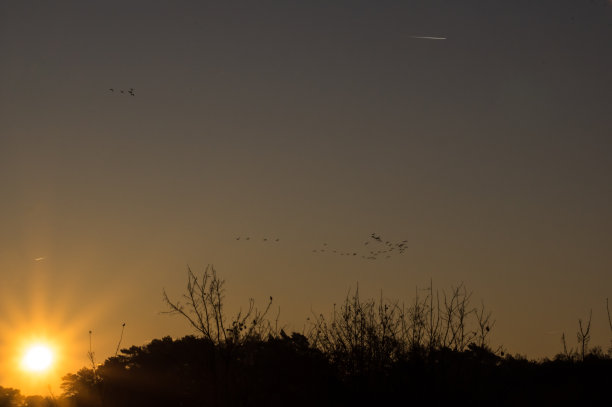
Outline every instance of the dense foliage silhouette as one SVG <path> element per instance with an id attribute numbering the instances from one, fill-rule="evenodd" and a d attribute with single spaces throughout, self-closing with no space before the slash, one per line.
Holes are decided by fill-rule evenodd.
<path id="1" fill-rule="evenodd" d="M 0 406 L 50 406 L 83 407 L 116 406 L 349 406 L 389 404 L 402 405 L 493 405 L 497 406 L 554 405 L 594 405 L 610 398 L 609 386 L 612 381 L 612 345 L 606 354 L 599 348 L 588 348 L 590 322 L 580 325 L 577 347 L 568 349 L 564 340 L 564 350 L 552 360 L 533 361 L 489 347 L 488 336 L 495 323 L 484 306 L 474 307 L 470 304 L 471 294 L 461 285 L 452 289 L 449 294 L 435 290 L 431 283 L 424 297 L 417 296 L 408 306 L 381 298 L 362 300 L 357 289 L 327 316 L 320 314 L 309 318 L 310 327 L 306 332 L 288 334 L 267 318 L 272 301 L 260 313 L 250 299 L 248 309 L 227 320 L 223 306 L 224 283 L 211 267 L 199 277 L 189 270 L 187 287 L 181 301 L 174 301 L 164 292 L 164 299 L 171 313 L 184 317 L 199 335 L 175 339 L 167 337 L 121 350 L 101 364 L 82 369 L 63 378 L 63 394 L 60 398 L 33 396 L 25 398 L 16 389 L 0 388 Z"/>
<path id="2" fill-rule="evenodd" d="M 287 405 L 302 406 L 322 405 L 337 406 L 376 405 L 399 400 L 401 405 L 423 404 L 430 405 L 563 405 L 573 403 L 590 405 L 609 396 L 609 385 L 612 381 L 612 359 L 603 355 L 588 355 L 584 361 L 560 358 L 537 362 L 514 356 L 499 356 L 487 348 L 472 344 L 465 350 L 415 348 L 390 364 L 365 370 L 351 371 L 331 361 L 330 357 L 312 346 L 304 335 L 294 333 L 290 336 L 281 331 L 281 336 L 249 341 L 235 346 L 222 346 L 205 339 L 189 336 L 176 340 L 166 337 L 143 346 L 121 350 L 121 355 L 107 359 L 96 371 L 85 369 L 64 378 L 65 399 L 75 406 L 275 406 Z"/>

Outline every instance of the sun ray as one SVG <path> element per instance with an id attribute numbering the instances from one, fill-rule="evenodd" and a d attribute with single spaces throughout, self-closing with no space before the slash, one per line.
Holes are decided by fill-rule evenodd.
<path id="1" fill-rule="evenodd" d="M 107 287 L 98 288 L 89 298 L 87 304 L 80 303 L 78 284 L 75 280 L 53 285 L 49 279 L 50 273 L 43 273 L 33 269 L 24 273 L 28 278 L 0 288 L 0 382 L 4 386 L 19 388 L 23 394 L 46 394 L 50 391 L 60 392 L 61 377 L 87 365 L 87 352 L 89 348 L 87 332 L 97 327 L 98 321 L 103 320 L 113 313 L 118 300 L 117 289 L 111 284 Z M 98 355 L 101 361 L 107 356 L 105 351 Z M 22 290 L 16 290 L 15 284 L 23 285 Z M 18 296 L 13 293 L 20 291 L 24 293 Z M 34 263 L 34 267 L 39 267 L 40 263 Z M 49 287 L 54 287 L 55 291 L 51 292 Z"/>

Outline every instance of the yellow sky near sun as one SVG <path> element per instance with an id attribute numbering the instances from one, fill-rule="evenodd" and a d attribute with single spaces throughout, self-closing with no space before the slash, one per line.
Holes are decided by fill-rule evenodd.
<path id="1" fill-rule="evenodd" d="M 51 294 L 45 288 L 47 284 L 42 276 L 31 283 L 29 293 L 22 295 L 3 293 L 0 305 L 1 312 L 0 317 L 0 381 L 3 387 L 11 387 L 19 389 L 23 395 L 39 394 L 47 397 L 51 392 L 57 396 L 60 392 L 61 378 L 68 373 L 73 373 L 85 366 L 89 349 L 89 332 L 98 318 L 112 310 L 108 302 L 112 295 L 96 295 L 88 306 L 77 306 L 70 294 L 76 287 L 65 287 L 64 292 Z M 24 368 L 24 355 L 35 345 L 47 346 L 52 352 L 52 362 L 48 368 L 40 371 Z"/>

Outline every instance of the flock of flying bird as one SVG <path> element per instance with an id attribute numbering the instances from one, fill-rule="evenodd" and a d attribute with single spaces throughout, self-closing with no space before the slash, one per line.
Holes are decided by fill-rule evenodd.
<path id="1" fill-rule="evenodd" d="M 387 240 L 383 241 L 382 237 L 376 233 L 372 233 L 369 240 L 364 242 L 365 251 L 350 250 L 344 251 L 329 247 L 327 243 L 323 243 L 321 248 L 312 250 L 313 253 L 328 253 L 343 256 L 359 256 L 364 259 L 369 260 L 376 260 L 380 257 L 384 256 L 388 258 L 395 254 L 403 254 L 407 247 L 407 241 L 392 242 Z M 127 91 L 123 89 L 118 89 L 118 94 L 128 94 L 135 97 L 135 88 L 129 88 Z M 263 237 L 260 241 L 276 243 L 280 241 L 279 237 L 273 238 Z M 237 241 L 251 241 L 251 236 L 239 236 L 234 239 Z M 414 38 L 433 39 L 444 39 L 446 38 L 422 37 L 416 37 Z M 107 89 L 112 93 L 115 93 L 115 87 Z M 36 261 L 39 261 L 45 258 L 37 258 Z M 369 246 L 370 242 L 373 245 Z M 254 237 L 252 240 L 255 241 Z"/>
<path id="2" fill-rule="evenodd" d="M 272 238 L 263 237 L 261 240 L 261 241 L 266 242 L 279 242 L 280 240 L 279 238 L 271 239 Z M 246 241 L 250 241 L 251 239 L 251 237 L 243 237 L 239 236 L 235 238 L 238 241 L 242 239 L 242 240 Z M 255 239 L 256 238 L 252 239 L 255 240 Z"/>
<path id="3" fill-rule="evenodd" d="M 359 256 L 364 259 L 369 260 L 376 260 L 380 257 L 384 256 L 388 258 L 395 254 L 403 254 L 407 247 L 407 241 L 392 242 L 387 240 L 383 241 L 382 237 L 376 233 L 372 233 L 369 240 L 364 242 L 365 250 L 350 250 L 346 251 L 330 248 L 327 243 L 323 243 L 319 249 L 313 249 L 312 253 L 326 253 L 343 256 Z M 127 91 L 123 89 L 117 89 L 119 94 L 135 96 L 135 88 L 129 88 Z M 279 237 L 273 238 L 263 237 L 260 241 L 276 243 L 280 241 Z M 237 241 L 251 241 L 251 236 L 239 236 L 234 239 Z M 108 88 L 111 93 L 115 93 L 116 88 Z M 435 37 L 414 37 L 416 38 L 433 39 Z M 36 261 L 42 260 L 45 258 L 37 258 Z M 436 39 L 446 39 L 444 38 L 435 38 Z M 255 237 L 253 241 L 257 240 Z"/>
<path id="4" fill-rule="evenodd" d="M 403 254 L 407 248 L 407 240 L 404 240 L 396 242 L 385 240 L 378 234 L 373 233 L 368 237 L 371 238 L 363 243 L 364 249 L 360 250 L 354 250 L 344 251 L 330 248 L 328 244 L 324 242 L 321 248 L 312 250 L 313 253 L 329 253 L 342 256 L 359 256 L 363 259 L 368 260 L 376 260 L 382 257 L 389 258 L 394 255 L 398 254 L 399 255 Z"/>
<path id="5" fill-rule="evenodd" d="M 320 248 L 311 250 L 313 253 L 328 254 L 343 256 L 359 257 L 366 260 L 376 260 L 382 257 L 389 258 L 395 255 L 401 255 L 407 250 L 407 240 L 398 241 L 396 242 L 385 240 L 378 234 L 372 233 L 367 241 L 363 243 L 364 248 L 357 250 L 341 250 L 330 247 L 327 243 L 323 243 Z M 234 239 L 237 241 L 253 241 L 260 240 L 263 242 L 271 242 L 275 243 L 281 240 L 278 238 L 252 238 L 249 236 L 239 236 Z"/>
<path id="6" fill-rule="evenodd" d="M 125 95 L 126 93 L 132 96 L 135 96 L 135 88 L 130 88 L 126 91 L 123 89 L 119 89 L 119 94 L 123 94 Z M 114 93 L 116 89 L 112 88 L 107 89 L 112 93 Z"/>

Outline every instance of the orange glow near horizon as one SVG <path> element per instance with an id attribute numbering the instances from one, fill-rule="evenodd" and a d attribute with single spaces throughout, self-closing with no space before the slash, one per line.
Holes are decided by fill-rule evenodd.
<path id="1" fill-rule="evenodd" d="M 87 353 L 89 349 L 89 342 L 88 332 L 95 326 L 94 322 L 103 316 L 109 309 L 108 301 L 94 297 L 88 306 L 76 306 L 73 299 L 76 288 L 70 284 L 62 287 L 61 292 L 55 292 L 50 296 L 50 286 L 41 274 L 33 273 L 39 275 L 29 283 L 29 294 L 17 296 L 7 292 L 1 293 L 0 307 L 2 311 L 0 318 L 0 385 L 19 389 L 23 395 L 60 395 L 61 389 L 62 377 L 69 373 L 74 373 L 87 364 Z"/>
<path id="2" fill-rule="evenodd" d="M 39 332 L 26 328 L 25 324 L 20 328 L 16 329 L 15 337 L 9 338 L 4 328 L 2 341 L 4 345 L 2 351 L 2 370 L 5 375 L 4 386 L 17 388 L 25 395 L 39 394 L 45 396 L 49 391 L 58 392 L 61 382 L 61 378 L 66 372 L 67 351 L 74 343 L 74 339 L 69 335 L 62 335 L 58 332 L 47 329 L 38 329 Z M 9 328 L 8 332 L 13 331 Z"/>

